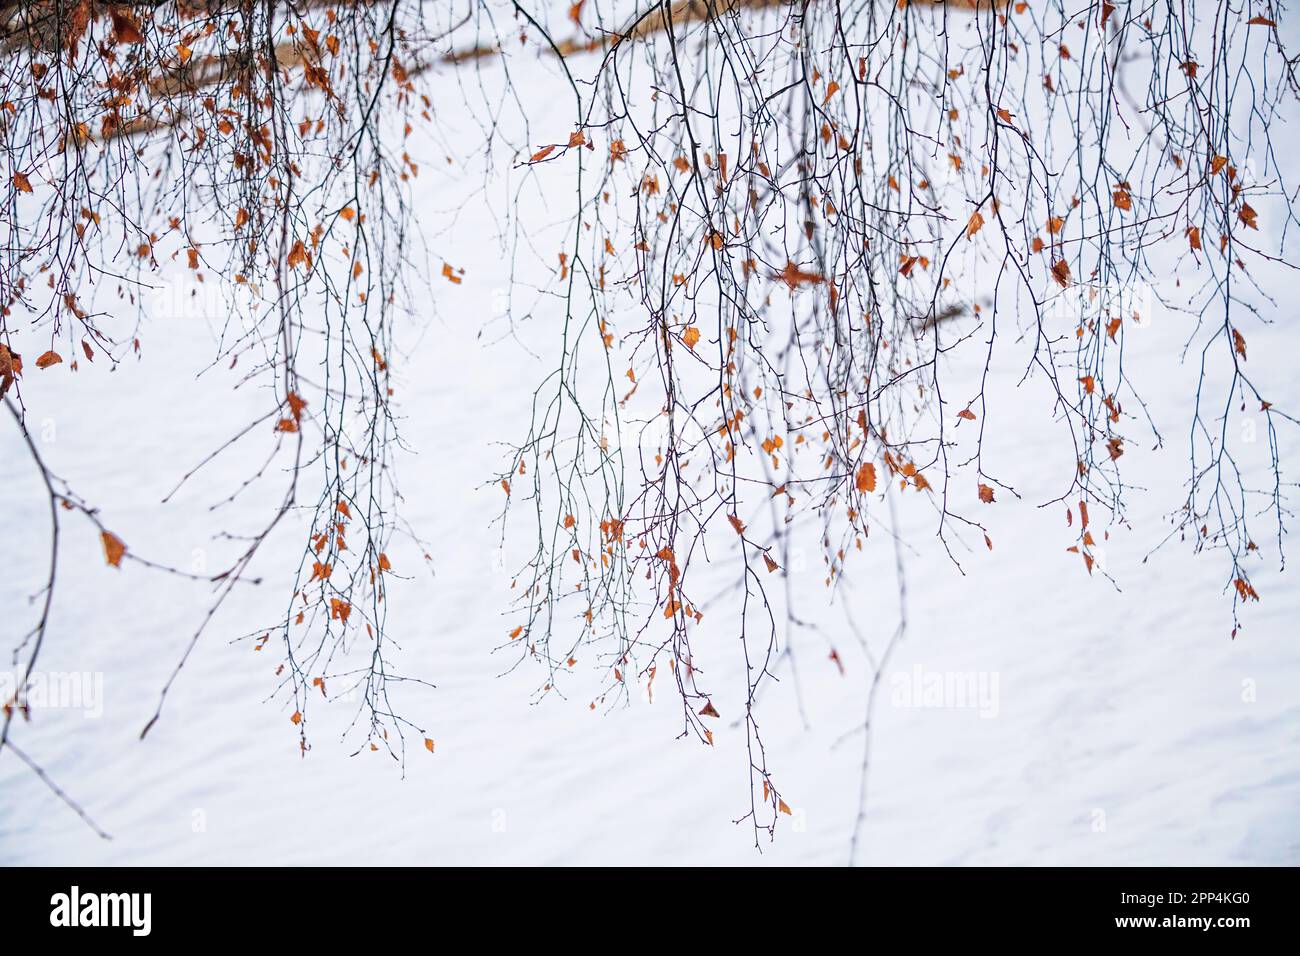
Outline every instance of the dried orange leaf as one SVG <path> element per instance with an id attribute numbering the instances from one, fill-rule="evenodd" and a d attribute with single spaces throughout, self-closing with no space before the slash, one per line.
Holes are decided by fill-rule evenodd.
<path id="1" fill-rule="evenodd" d="M 857 472 L 855 484 L 858 491 L 862 493 L 869 493 L 874 492 L 876 485 L 876 475 L 873 463 L 863 463 Z"/>
<path id="2" fill-rule="evenodd" d="M 104 530 L 101 534 L 101 539 L 107 563 L 114 567 L 119 567 L 126 551 L 126 547 L 123 541 L 113 533 Z"/>

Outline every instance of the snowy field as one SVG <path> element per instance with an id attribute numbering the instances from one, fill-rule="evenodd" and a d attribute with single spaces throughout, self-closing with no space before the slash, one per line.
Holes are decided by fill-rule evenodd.
<path id="1" fill-rule="evenodd" d="M 541 673 L 492 652 L 508 629 L 509 577 L 498 554 L 501 442 L 519 438 L 520 412 L 546 369 L 547 329 L 528 329 L 539 358 L 518 342 L 481 331 L 508 279 L 499 249 L 479 222 L 448 217 L 431 243 L 467 271 L 463 285 L 436 284 L 436 310 L 399 338 L 407 354 L 394 360 L 407 453 L 398 457 L 406 516 L 428 543 L 430 575 L 415 546 L 395 549 L 391 617 L 403 671 L 438 685 L 402 698 L 437 743 L 431 756 L 414 740 L 404 768 L 341 737 L 345 708 L 324 708 L 304 760 L 283 700 L 269 701 L 276 659 L 232 641 L 280 611 L 287 580 L 241 590 L 206 633 L 146 741 L 138 737 L 207 603 L 207 588 L 135 566 L 106 567 L 95 530 L 72 514 L 66 519 L 60 594 L 40 663 L 41 671 L 103 674 L 102 699 L 94 707 L 41 710 L 14 738 L 113 835 L 101 841 L 13 758 L 0 759 L 0 861 L 11 864 L 847 864 L 858 803 L 866 661 L 825 592 L 818 560 L 788 569 L 802 606 L 832 633 L 843 675 L 818 635 L 794 634 L 797 679 L 783 663 L 761 714 L 770 763 L 794 812 L 757 849 L 751 827 L 732 823 L 748 809 L 743 731 L 724 708 L 714 749 L 680 738 L 679 705 L 669 687 L 606 713 L 581 692 L 534 702 Z M 1020 492 L 984 512 L 995 548 L 973 539 L 958 572 L 934 537 L 934 513 L 916 505 L 903 508 L 909 632 L 886 668 L 876 714 L 866 816 L 857 864 L 1300 864 L 1300 585 L 1271 555 L 1250 572 L 1262 601 L 1245 609 L 1234 641 L 1223 562 L 1176 540 L 1144 561 L 1169 530 L 1167 515 L 1182 501 L 1193 362 L 1180 359 L 1191 327 L 1177 314 L 1160 315 L 1124 340 L 1130 376 L 1138 376 L 1166 447 L 1135 440 L 1125 450 L 1129 526 L 1111 526 L 1104 564 L 1119 587 L 1083 570 L 1061 506 L 1037 507 L 1060 493 L 1071 458 L 1033 380 L 1017 387 L 1021 365 L 1009 356 L 991 388 L 986 463 Z M 168 505 L 158 504 L 185 471 L 266 406 L 263 394 L 233 387 L 239 373 L 206 366 L 214 353 L 217 317 L 190 317 L 147 324 L 140 361 L 49 370 L 59 389 L 28 388 L 29 419 L 50 465 L 88 499 L 135 552 L 183 566 L 211 551 L 214 567 L 230 545 L 212 538 L 235 517 L 259 514 L 254 500 L 215 515 L 208 511 L 254 464 L 223 459 Z M 8 646 L 29 626 L 48 554 L 44 492 L 11 422 L 0 423 L 0 634 Z M 1268 288 L 1282 298 L 1248 327 L 1252 368 L 1276 407 L 1300 407 L 1293 298 L 1276 272 Z M 877 649 L 898 621 L 893 549 L 882 535 L 853 567 L 842 600 Z M 985 693 L 970 706 L 925 707 L 905 691 L 932 675 L 968 675 Z M 270 576 L 301 547 L 291 527 L 271 541 L 258 567 Z M 731 635 L 722 612 L 709 616 L 696 640 L 723 659 Z M 435 222 L 455 177 L 432 174 L 419 187 Z M 1283 432 L 1283 460 L 1300 464 L 1300 442 Z"/>

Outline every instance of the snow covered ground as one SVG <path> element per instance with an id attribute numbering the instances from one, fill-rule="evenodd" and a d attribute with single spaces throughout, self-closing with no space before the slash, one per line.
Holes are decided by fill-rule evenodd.
<path id="1" fill-rule="evenodd" d="M 13 864 L 460 863 L 845 864 L 857 808 L 866 663 L 825 596 L 819 562 L 793 568 L 797 593 L 836 635 L 843 676 L 819 636 L 795 635 L 798 681 L 783 667 L 761 717 L 771 763 L 794 813 L 757 852 L 751 828 L 731 823 L 747 809 L 744 744 L 725 709 L 714 749 L 677 737 L 681 721 L 670 689 L 609 712 L 588 709 L 586 696 L 532 702 L 540 675 L 491 653 L 506 630 L 509 578 L 498 559 L 500 490 L 483 486 L 501 462 L 493 442 L 518 438 L 518 413 L 546 366 L 512 341 L 489 343 L 478 334 L 507 276 L 497 248 L 469 223 L 454 235 L 466 282 L 438 287 L 437 312 L 397 361 L 404 434 L 414 453 L 399 460 L 407 516 L 428 541 L 434 574 L 425 573 L 414 548 L 393 555 L 397 571 L 411 574 L 390 597 L 403 670 L 438 684 L 403 698 L 438 742 L 435 755 L 413 748 L 403 777 L 392 761 L 317 732 L 305 760 L 281 702 L 267 702 L 275 660 L 227 640 L 265 621 L 282 605 L 283 585 L 243 590 L 203 639 L 148 739 L 137 738 L 207 602 L 205 587 L 132 567 L 107 568 L 94 529 L 69 515 L 58 603 L 40 669 L 103 674 L 102 714 L 67 708 L 42 711 L 15 738 L 113 835 L 100 841 L 11 756 L 0 759 L 0 861 Z M 1247 608 L 1235 642 L 1219 559 L 1174 542 L 1144 563 L 1181 496 L 1192 367 L 1180 364 L 1186 321 L 1167 315 L 1126 340 L 1126 361 L 1141 378 L 1167 447 L 1134 442 L 1126 451 L 1130 528 L 1112 528 L 1104 560 L 1120 589 L 1083 571 L 1060 507 L 1037 508 L 1062 487 L 1060 434 L 1009 360 L 990 395 L 987 464 L 1023 494 L 986 510 L 994 550 L 976 541 L 958 573 L 934 538 L 933 515 L 920 508 L 904 511 L 910 628 L 886 673 L 875 726 L 868 814 L 856 862 L 879 864 L 1248 864 L 1300 862 L 1300 585 L 1269 560 L 1251 573 L 1262 602 Z M 249 469 L 249 461 L 224 462 L 166 507 L 158 503 L 183 473 L 265 405 L 226 369 L 201 370 L 213 352 L 213 322 L 187 318 L 146 328 L 143 361 L 61 375 L 59 389 L 28 389 L 32 420 L 50 464 L 96 505 L 132 550 L 182 565 L 221 547 L 211 536 L 229 521 L 205 510 Z M 0 634 L 7 645 L 27 627 L 46 558 L 44 494 L 11 424 L 0 423 Z M 882 536 L 852 568 L 851 611 L 874 642 L 883 641 L 898 620 L 892 550 Z M 1251 358 L 1278 407 L 1300 405 L 1300 383 L 1281 359 L 1295 356 L 1294 317 L 1286 304 L 1250 331 Z M 902 689 L 931 675 L 971 675 L 986 695 L 969 707 L 908 706 Z M 697 638 L 722 658 L 730 637 L 723 614 L 710 615 Z M 288 533 L 272 541 L 264 569 L 299 546 Z M 1284 434 L 1284 459 L 1300 463 L 1300 442 Z"/>

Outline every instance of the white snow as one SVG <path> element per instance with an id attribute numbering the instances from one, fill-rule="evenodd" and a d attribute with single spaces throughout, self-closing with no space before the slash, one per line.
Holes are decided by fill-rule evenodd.
<path id="1" fill-rule="evenodd" d="M 730 822 L 748 809 L 743 735 L 721 696 L 716 748 L 680 738 L 679 704 L 668 685 L 609 712 L 587 708 L 594 679 L 577 675 L 569 697 L 532 702 L 542 675 L 492 651 L 508 629 L 509 576 L 496 559 L 501 490 L 484 486 L 502 462 L 498 443 L 520 437 L 520 409 L 547 366 L 515 343 L 477 335 L 507 277 L 499 249 L 471 222 L 453 233 L 464 285 L 435 284 L 438 315 L 404 339 L 411 354 L 394 359 L 405 438 L 416 453 L 398 459 L 407 516 L 430 545 L 432 576 L 413 547 L 395 548 L 391 617 L 404 673 L 436 682 L 437 690 L 405 690 L 401 701 L 437 742 L 433 756 L 412 740 L 404 775 L 390 759 L 337 740 L 346 707 L 317 707 L 312 751 L 303 759 L 283 701 L 265 701 L 274 686 L 275 653 L 228 642 L 279 612 L 290 582 L 272 578 L 301 544 L 287 528 L 258 563 L 268 582 L 242 591 L 207 632 L 146 741 L 137 737 L 207 603 L 205 587 L 135 567 L 107 568 L 93 527 L 67 514 L 59 596 L 39 668 L 104 674 L 103 716 L 89 719 L 73 708 L 41 711 L 14 738 L 114 836 L 102 842 L 11 756 L 0 757 L 0 861 L 12 864 L 494 864 L 845 864 L 857 805 L 866 663 L 823 587 L 819 560 L 792 570 L 802 609 L 829 629 L 847 670 L 841 677 L 821 636 L 796 631 L 797 684 L 783 664 L 759 715 L 775 777 L 794 811 L 758 853 L 750 826 Z M 1234 641 L 1221 559 L 1175 541 L 1143 563 L 1181 499 L 1192 363 L 1180 364 L 1186 321 L 1170 314 L 1126 338 L 1130 375 L 1138 375 L 1167 443 L 1126 445 L 1130 528 L 1112 527 L 1105 561 L 1120 590 L 1082 568 L 1061 506 L 1036 507 L 1064 488 L 1071 459 L 1058 426 L 1040 411 L 1041 383 L 1016 386 L 1020 368 L 1009 355 L 991 391 L 986 466 L 1021 491 L 985 509 L 994 549 L 971 536 L 960 574 L 934 539 L 934 513 L 909 498 L 903 511 L 911 625 L 887 672 L 876 711 L 868 815 L 857 862 L 884 864 L 1247 864 L 1300 862 L 1300 654 L 1295 646 L 1300 590 L 1271 553 L 1251 574 L 1262 601 L 1247 608 Z M 212 323 L 187 318 L 144 327 L 142 361 L 28 372 L 25 397 L 45 455 L 135 552 L 188 567 L 196 551 L 229 552 L 212 534 L 257 513 L 258 501 L 240 501 L 231 515 L 206 511 L 255 465 L 224 458 L 169 506 L 157 503 L 186 470 L 263 408 L 265 399 L 220 367 L 195 378 L 214 353 Z M 0 422 L 0 627 L 7 645 L 28 627 L 48 555 L 43 491 L 10 421 Z M 882 533 L 852 566 L 843 599 L 878 650 L 898 620 L 892 548 Z M 1272 326 L 1249 325 L 1250 363 L 1277 407 L 1297 407 L 1293 306 L 1284 299 Z M 893 674 L 907 679 L 919 672 L 997 675 L 996 709 L 895 707 Z M 720 669 L 736 665 L 725 610 L 711 612 L 695 639 Z M 421 186 L 434 207 L 449 179 L 431 174 Z M 1300 442 L 1284 432 L 1284 460 L 1300 463 Z M 531 344 L 545 349 L 546 329 L 533 327 Z"/>

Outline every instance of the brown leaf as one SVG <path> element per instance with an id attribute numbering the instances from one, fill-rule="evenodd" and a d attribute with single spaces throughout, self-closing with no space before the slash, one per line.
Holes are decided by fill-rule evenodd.
<path id="1" fill-rule="evenodd" d="M 1243 335 L 1239 331 L 1234 328 L 1232 334 L 1235 351 L 1240 354 L 1241 358 L 1245 360 L 1247 356 L 1246 351 L 1246 342 Z"/>
<path id="2" fill-rule="evenodd" d="M 984 218 L 977 209 L 971 216 L 966 227 L 966 237 L 969 241 L 980 229 L 984 224 Z"/>
<path id="3" fill-rule="evenodd" d="M 702 716 L 717 718 L 721 716 L 719 713 L 714 707 L 711 701 L 706 701 L 705 705 L 698 713 Z"/>
<path id="4" fill-rule="evenodd" d="M 700 332 L 696 327 L 690 326 L 685 331 L 683 335 L 683 340 L 688 348 L 694 349 L 695 345 L 699 342 L 700 336 Z"/>
<path id="5" fill-rule="evenodd" d="M 434 741 L 430 738 L 425 737 L 424 740 L 424 745 L 427 750 L 431 753 L 435 753 L 435 745 Z"/>
<path id="6" fill-rule="evenodd" d="M 129 12 L 121 9 L 112 9 L 111 14 L 112 24 L 118 42 L 135 44 L 142 43 L 144 39 L 139 30 L 137 22 Z"/>
<path id="7" fill-rule="evenodd" d="M 56 364 L 62 363 L 63 359 L 56 351 L 49 350 L 37 358 L 35 363 L 38 368 L 45 369 Z"/>
<path id="8" fill-rule="evenodd" d="M 1068 264 L 1063 260 L 1057 260 L 1051 265 L 1051 270 L 1054 280 L 1063 288 L 1067 288 L 1070 280 L 1070 270 Z"/>
<path id="9" fill-rule="evenodd" d="M 102 531 L 101 540 L 107 563 L 114 567 L 120 567 L 122 559 L 126 551 L 126 546 L 119 537 L 109 531 Z"/>
<path id="10" fill-rule="evenodd" d="M 21 172 L 14 172 L 12 179 L 14 187 L 19 191 L 29 193 L 33 191 L 27 175 Z"/>
<path id="11" fill-rule="evenodd" d="M 980 483 L 978 486 L 978 495 L 980 500 L 984 503 L 994 503 L 994 489 L 986 484 Z"/>

